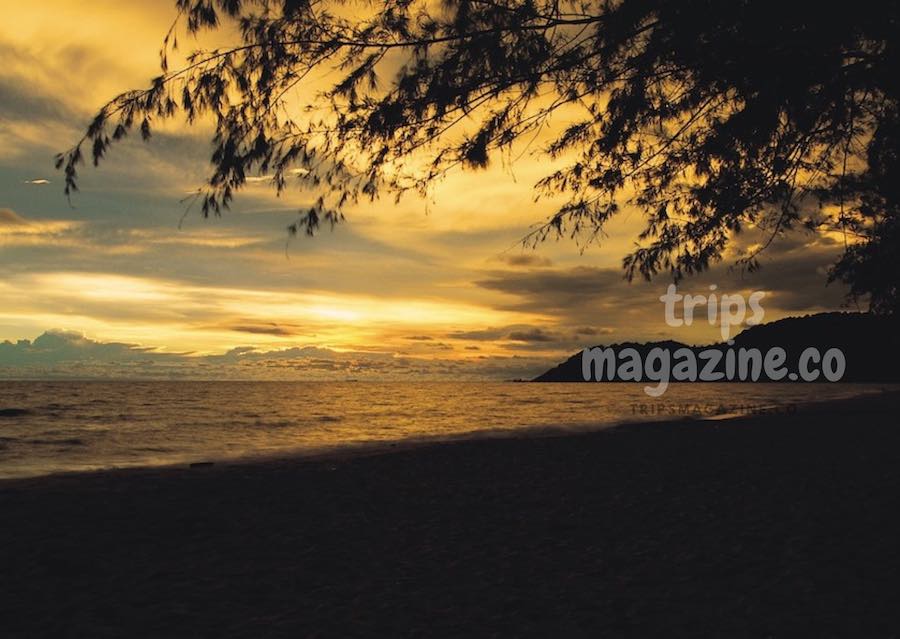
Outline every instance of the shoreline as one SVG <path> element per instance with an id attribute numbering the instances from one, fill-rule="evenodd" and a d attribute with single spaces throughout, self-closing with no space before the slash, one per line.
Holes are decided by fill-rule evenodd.
<path id="1" fill-rule="evenodd" d="M 658 415 L 655 420 L 641 416 L 610 423 L 532 426 L 514 429 L 477 430 L 451 437 L 440 437 L 354 443 L 311 449 L 299 449 L 263 454 L 222 458 L 212 457 L 173 463 L 99 468 L 91 470 L 60 471 L 37 475 L 0 478 L 0 491 L 8 484 L 58 479 L 74 479 L 98 475 L 155 475 L 159 473 L 216 469 L 274 464 L 333 462 L 469 442 L 490 442 L 514 439 L 535 439 L 586 436 L 615 429 L 656 425 L 713 422 L 729 422 L 750 419 L 762 419 L 772 416 L 797 414 L 824 405 L 840 405 L 873 397 L 895 396 L 900 404 L 900 390 L 893 388 L 867 390 L 848 397 L 818 401 L 790 403 L 784 406 L 773 404 L 763 407 L 755 406 L 753 411 L 706 414 Z M 788 411 L 778 410 L 790 406 Z"/>
<path id="2" fill-rule="evenodd" d="M 11 480 L 0 483 L 0 556 L 5 578 L 0 585 L 0 610 L 5 636 L 147 637 L 596 635 L 835 636 L 892 636 L 896 631 L 896 592 L 900 586 L 900 511 L 900 430 L 895 426 L 900 394 L 891 393 L 810 405 L 794 413 L 730 419 L 646 422 L 562 436 L 466 440 L 351 457 L 257 461 L 196 468 L 146 468 Z"/>

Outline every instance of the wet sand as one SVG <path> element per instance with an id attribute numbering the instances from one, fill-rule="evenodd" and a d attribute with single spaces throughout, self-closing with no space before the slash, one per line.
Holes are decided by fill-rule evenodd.
<path id="1" fill-rule="evenodd" d="M 559 636 L 848 636 L 897 636 L 900 632 L 897 593 L 900 589 L 900 394 L 886 394 L 803 408 L 796 413 L 755 416 L 733 420 L 644 424 L 578 435 L 448 443 L 362 456 L 93 473 L 0 482 L 0 637 Z"/>

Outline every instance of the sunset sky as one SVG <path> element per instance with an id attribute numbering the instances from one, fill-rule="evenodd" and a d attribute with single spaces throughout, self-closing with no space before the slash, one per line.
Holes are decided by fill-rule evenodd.
<path id="1" fill-rule="evenodd" d="M 179 230 L 184 196 L 202 184 L 209 154 L 208 129 L 173 126 L 146 144 L 134 138 L 113 149 L 106 164 L 82 170 L 81 191 L 69 205 L 51 158 L 77 140 L 99 105 L 120 91 L 141 86 L 158 73 L 158 48 L 175 14 L 172 0 L 131 3 L 95 0 L 81 3 L 53 0 L 31 5 L 0 0 L 7 18 L 0 25 L 0 257 L 0 343 L 0 376 L 77 375 L 311 377 L 511 378 L 535 374 L 587 344 L 668 338 L 691 342 L 715 341 L 719 329 L 704 324 L 687 330 L 667 327 L 659 299 L 668 281 L 625 283 L 620 266 L 641 225 L 640 213 L 626 207 L 601 243 L 582 252 L 570 241 L 550 241 L 534 250 L 523 250 L 516 242 L 553 210 L 553 201 L 534 201 L 533 183 L 547 172 L 547 161 L 527 148 L 510 168 L 496 163 L 486 171 L 453 174 L 437 188 L 432 201 L 387 199 L 346 209 L 347 223 L 317 237 L 288 240 L 286 228 L 315 195 L 292 189 L 278 199 L 262 178 L 253 182 L 221 219 L 204 220 L 192 212 Z M 712 282 L 723 292 L 765 291 L 766 320 L 841 307 L 843 290 L 825 286 L 825 271 L 841 247 L 838 240 L 797 235 L 768 251 L 759 273 L 744 274 L 721 267 L 681 285 L 686 292 L 703 293 Z"/>

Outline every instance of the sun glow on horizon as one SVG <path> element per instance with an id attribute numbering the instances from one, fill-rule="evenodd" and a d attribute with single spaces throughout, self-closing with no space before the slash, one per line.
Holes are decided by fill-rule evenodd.
<path id="1" fill-rule="evenodd" d="M 169 280 L 96 273 L 57 272 L 36 274 L 0 284 L 4 297 L 30 300 L 15 313 L 0 309 L 0 323 L 16 323 L 27 317 L 35 319 L 46 328 L 82 331 L 97 339 L 115 339 L 172 351 L 212 354 L 234 347 L 249 345 L 284 346 L 315 345 L 344 350 L 376 346 L 388 350 L 409 344 L 405 337 L 413 333 L 439 336 L 454 331 L 476 330 L 489 325 L 503 325 L 536 320 L 533 314 L 497 311 L 469 304 L 417 299 L 392 299 L 321 292 L 299 292 L 191 285 Z M 65 316 L 53 311 L 60 308 L 81 308 L 91 311 L 87 317 Z"/>

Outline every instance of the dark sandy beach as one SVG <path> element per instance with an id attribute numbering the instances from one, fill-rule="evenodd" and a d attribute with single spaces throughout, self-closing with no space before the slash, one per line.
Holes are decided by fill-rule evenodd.
<path id="1" fill-rule="evenodd" d="M 123 471 L 0 482 L 0 636 L 4 637 L 593 636 L 900 636 L 900 429 L 896 428 L 900 395 L 885 395 L 803 408 L 799 412 L 722 421 L 634 425 L 596 433 L 542 438 L 460 442 L 344 459 L 270 461 L 208 467 Z"/>

